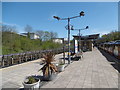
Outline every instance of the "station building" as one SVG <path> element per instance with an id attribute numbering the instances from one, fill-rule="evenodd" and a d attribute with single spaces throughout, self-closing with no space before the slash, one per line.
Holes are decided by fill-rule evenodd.
<path id="1" fill-rule="evenodd" d="M 92 51 L 93 48 L 96 40 L 99 38 L 99 34 L 92 34 L 94 35 L 89 35 L 83 36 L 73 35 L 74 39 L 73 37 L 74 43 L 74 53 L 76 53 L 80 50 L 85 51 Z"/>

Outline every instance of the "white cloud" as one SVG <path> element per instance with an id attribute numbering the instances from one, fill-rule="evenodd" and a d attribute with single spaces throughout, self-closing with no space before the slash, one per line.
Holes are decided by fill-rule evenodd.
<path id="1" fill-rule="evenodd" d="M 2 22 L 3 25 L 15 26 L 18 27 L 20 25 L 10 23 Z"/>

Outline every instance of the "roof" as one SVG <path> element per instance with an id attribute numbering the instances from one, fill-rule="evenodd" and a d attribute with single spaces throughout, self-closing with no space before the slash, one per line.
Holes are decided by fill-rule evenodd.
<path id="1" fill-rule="evenodd" d="M 65 40 L 66 42 L 67 38 L 53 38 L 51 39 L 56 39 Z"/>
<path id="2" fill-rule="evenodd" d="M 79 39 L 79 36 L 81 40 L 88 39 L 98 39 L 99 38 L 99 34 L 91 34 L 93 35 L 89 35 L 83 36 L 73 35 L 73 37 Z"/>
<path id="3" fill-rule="evenodd" d="M 54 39 L 65 39 L 63 38 L 51 38 Z"/>
<path id="4" fill-rule="evenodd" d="M 115 40 L 117 41 L 112 41 L 103 43 L 103 44 L 108 45 L 120 45 L 120 40 Z"/>
<path id="5" fill-rule="evenodd" d="M 20 35 L 28 35 L 28 33 L 20 33 Z M 34 34 L 39 36 L 39 35 L 35 33 L 31 33 L 29 34 Z"/>

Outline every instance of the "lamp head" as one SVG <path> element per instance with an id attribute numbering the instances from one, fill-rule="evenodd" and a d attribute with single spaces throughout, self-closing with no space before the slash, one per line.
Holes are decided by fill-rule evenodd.
<path id="1" fill-rule="evenodd" d="M 81 11 L 80 14 L 80 16 L 84 16 L 85 15 L 83 11 Z"/>
<path id="2" fill-rule="evenodd" d="M 57 16 L 54 16 L 52 17 L 58 20 L 59 20 L 61 19 Z"/>
<path id="3" fill-rule="evenodd" d="M 86 26 L 86 29 L 90 28 L 88 27 L 90 26 Z"/>

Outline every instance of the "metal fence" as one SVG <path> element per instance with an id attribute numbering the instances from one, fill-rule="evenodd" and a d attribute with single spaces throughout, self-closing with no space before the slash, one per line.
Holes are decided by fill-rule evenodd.
<path id="1" fill-rule="evenodd" d="M 54 52 L 52 53 L 59 54 L 65 52 L 69 51 L 68 50 L 68 48 L 58 48 L 58 49 L 44 50 L 36 51 L 21 53 L 6 55 L 4 55 L 0 56 L 0 61 L 1 59 L 0 64 L 0 68 L 7 67 L 9 66 L 18 64 L 30 61 L 35 60 L 43 57 L 42 56 L 42 55 L 49 52 Z"/>
<path id="2" fill-rule="evenodd" d="M 120 60 L 120 41 L 118 42 L 113 42 L 101 43 L 99 46 L 99 48 L 107 52 L 112 55 L 113 55 Z"/>

